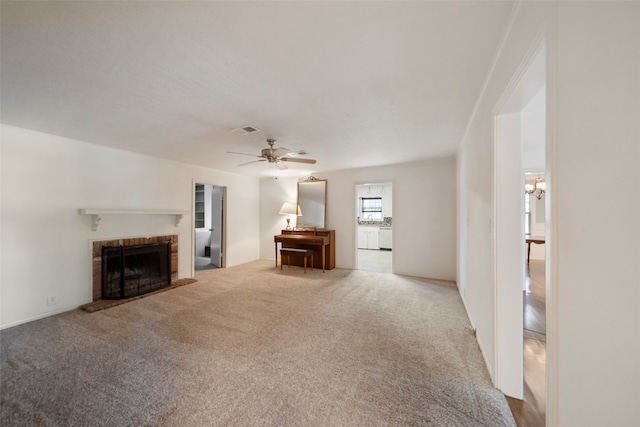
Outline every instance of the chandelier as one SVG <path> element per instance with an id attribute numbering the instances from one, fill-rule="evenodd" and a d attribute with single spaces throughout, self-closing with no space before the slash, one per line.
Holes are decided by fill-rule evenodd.
<path id="1" fill-rule="evenodd" d="M 543 180 L 538 176 L 533 184 L 525 184 L 525 191 L 527 194 L 534 195 L 539 201 L 545 193 L 546 187 L 546 182 L 542 181 Z"/>

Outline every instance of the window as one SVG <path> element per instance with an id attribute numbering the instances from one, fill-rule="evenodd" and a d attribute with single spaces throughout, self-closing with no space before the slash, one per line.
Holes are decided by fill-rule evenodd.
<path id="1" fill-rule="evenodd" d="M 525 207 L 524 211 L 525 211 L 524 225 L 525 235 L 529 236 L 530 234 L 531 236 L 531 195 L 527 193 L 525 193 Z"/>
<path id="2" fill-rule="evenodd" d="M 382 211 L 382 197 L 366 198 L 363 197 L 361 200 L 361 220 L 370 220 L 381 221 L 383 220 Z"/>

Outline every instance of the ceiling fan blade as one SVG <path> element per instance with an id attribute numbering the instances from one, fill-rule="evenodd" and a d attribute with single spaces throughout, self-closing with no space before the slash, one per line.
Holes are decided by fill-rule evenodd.
<path id="1" fill-rule="evenodd" d="M 267 139 L 267 141 L 269 148 L 262 149 L 260 155 L 256 155 L 247 153 L 227 151 L 228 154 L 236 154 L 254 157 L 258 158 L 260 160 L 255 160 L 237 165 L 238 166 L 248 165 L 247 164 L 267 161 L 270 163 L 275 163 L 275 166 L 282 170 L 288 169 L 287 165 L 283 162 L 293 162 L 311 164 L 315 164 L 317 160 L 299 158 L 296 156 L 308 154 L 304 150 L 292 151 L 287 148 L 282 147 L 274 149 L 275 139 Z"/>
<path id="2" fill-rule="evenodd" d="M 279 159 L 282 161 L 289 162 L 305 163 L 310 164 L 315 164 L 317 160 L 313 159 L 295 158 L 283 157 Z"/>
<path id="3" fill-rule="evenodd" d="M 302 150 L 297 150 L 299 151 L 293 151 L 288 153 L 288 156 L 292 157 L 296 157 L 300 155 L 305 155 L 307 154 L 306 151 Z"/>
<path id="4" fill-rule="evenodd" d="M 266 161 L 266 159 L 259 159 L 261 160 L 256 160 L 247 162 L 245 163 L 239 164 L 236 166 L 241 166 L 253 163 L 262 162 Z"/>
<path id="5" fill-rule="evenodd" d="M 231 152 L 227 151 L 226 153 L 231 154 L 235 154 L 246 155 L 254 157 L 262 158 L 262 156 L 257 156 L 259 155 L 245 153 L 235 152 Z"/>

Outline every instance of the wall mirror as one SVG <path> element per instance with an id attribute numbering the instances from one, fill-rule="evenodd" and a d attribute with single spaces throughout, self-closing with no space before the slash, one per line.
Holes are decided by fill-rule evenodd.
<path id="1" fill-rule="evenodd" d="M 297 203 L 300 210 L 300 215 L 297 222 L 297 228 L 303 228 L 308 227 L 325 228 L 326 208 L 327 180 L 322 180 L 311 177 L 305 181 L 298 182 L 298 198 Z"/>

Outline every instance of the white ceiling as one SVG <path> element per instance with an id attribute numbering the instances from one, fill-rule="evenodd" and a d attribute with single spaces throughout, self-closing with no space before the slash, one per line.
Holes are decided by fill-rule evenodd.
<path id="1" fill-rule="evenodd" d="M 436 2 L 1 2 L 1 117 L 2 123 L 202 166 L 255 176 L 275 175 L 277 168 L 265 163 L 236 167 L 252 158 L 225 152 L 236 151 L 259 154 L 269 136 L 290 150 L 306 150 L 317 165 L 288 164 L 290 174 L 301 175 L 313 172 L 386 164 L 453 155 L 462 136 L 514 4 L 506 1 Z M 239 137 L 229 131 L 247 124 L 262 129 L 259 133 Z"/>

